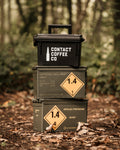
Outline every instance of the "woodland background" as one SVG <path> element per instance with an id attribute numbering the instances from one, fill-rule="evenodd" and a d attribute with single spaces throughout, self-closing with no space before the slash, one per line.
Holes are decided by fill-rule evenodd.
<path id="1" fill-rule="evenodd" d="M 94 92 L 113 94 L 119 97 L 120 91 L 120 0 L 110 0 L 112 1 L 104 0 L 0 0 L 0 88 L 2 91 L 11 92 L 15 90 L 25 90 L 33 88 L 32 73 L 32 67 L 37 64 L 37 49 L 33 45 L 33 35 L 40 33 L 47 33 L 49 23 L 50 24 L 72 24 L 72 34 L 82 34 L 86 41 L 82 43 L 82 65 L 88 67 L 88 88 Z M 65 33 L 67 30 L 61 30 Z M 59 34 L 62 31 L 57 31 Z"/>
<path id="2" fill-rule="evenodd" d="M 72 150 L 82 149 L 91 150 L 120 150 L 120 0 L 45 0 L 0 0 L 0 150 L 16 150 L 14 149 L 23 150 L 59 150 L 57 149 Z M 86 96 L 88 100 L 88 111 L 87 124 L 81 124 L 80 131 L 70 132 L 65 132 L 47 133 L 46 131 L 43 133 L 37 132 L 33 130 L 33 112 L 32 101 L 34 97 L 33 94 L 33 86 L 32 67 L 37 65 L 37 48 L 33 46 L 33 35 L 40 33 L 48 34 L 48 24 L 72 24 L 72 34 L 82 34 L 85 40 L 82 44 L 82 60 L 81 64 L 88 67 L 88 89 Z M 67 33 L 67 30 L 63 30 L 59 29 L 51 32 L 62 33 L 60 34 Z"/>

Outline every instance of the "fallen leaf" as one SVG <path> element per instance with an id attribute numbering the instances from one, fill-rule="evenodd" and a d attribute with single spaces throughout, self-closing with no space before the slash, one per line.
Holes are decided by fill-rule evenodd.
<path id="1" fill-rule="evenodd" d="M 78 122 L 78 125 L 76 131 L 79 131 L 84 124 L 83 122 Z"/>
<path id="2" fill-rule="evenodd" d="M 112 142 L 108 136 L 104 139 L 104 143 L 107 144 Z"/>
<path id="3" fill-rule="evenodd" d="M 56 138 L 50 138 L 49 141 L 50 143 L 54 143 L 54 144 L 59 142 L 60 140 Z"/>
<path id="4" fill-rule="evenodd" d="M 89 131 L 85 129 L 84 129 L 80 131 L 79 130 L 78 135 L 82 135 L 87 133 Z"/>
<path id="5" fill-rule="evenodd" d="M 9 140 L 2 138 L 0 138 L 0 142 L 7 142 Z"/>
<path id="6" fill-rule="evenodd" d="M 9 117 L 10 121 L 14 121 L 13 120 L 12 116 L 10 119 Z"/>
<path id="7" fill-rule="evenodd" d="M 31 137 L 30 141 L 35 142 L 35 141 L 39 141 L 40 139 L 39 135 L 38 137 L 32 136 L 34 137 Z"/>
<path id="8" fill-rule="evenodd" d="M 13 106 L 15 105 L 15 101 L 11 100 L 9 100 L 5 102 L 2 104 L 2 107 L 6 107 Z"/>
<path id="9" fill-rule="evenodd" d="M 91 147 L 92 144 L 85 144 L 85 146 L 90 147 Z"/>
<path id="10" fill-rule="evenodd" d="M 94 132 L 88 132 L 88 135 L 94 135 L 96 133 Z"/>
<path id="11" fill-rule="evenodd" d="M 105 131 L 105 128 L 103 128 L 97 127 L 96 130 L 101 131 Z"/>

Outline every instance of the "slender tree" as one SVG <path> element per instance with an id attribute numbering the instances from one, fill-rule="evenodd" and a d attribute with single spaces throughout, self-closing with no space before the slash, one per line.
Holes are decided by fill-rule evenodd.
<path id="1" fill-rule="evenodd" d="M 42 31 L 46 25 L 46 19 L 47 9 L 46 11 L 47 4 L 47 0 L 42 0 L 42 9 L 41 16 L 42 16 L 41 23 L 41 31 L 39 32 L 43 32 Z"/>
<path id="2" fill-rule="evenodd" d="M 1 28 L 0 26 L 1 34 L 1 39 L 0 40 L 1 46 L 0 46 L 2 50 L 4 43 L 4 33 L 5 35 L 4 30 L 5 32 L 4 27 L 4 23 L 5 19 L 4 16 L 5 18 L 4 13 L 4 0 L 0 0 L 1 13 L 0 14 L 1 14 L 0 19 L 1 17 Z"/>
<path id="3" fill-rule="evenodd" d="M 69 24 L 73 25 L 72 24 L 72 1 L 71 0 L 67 0 L 67 7 L 69 15 L 69 22 L 68 20 Z"/>
<path id="4" fill-rule="evenodd" d="M 94 10 L 93 15 L 93 21 L 92 22 L 94 27 L 93 28 L 93 38 L 92 38 L 94 42 L 95 43 L 100 44 L 100 40 L 101 42 L 100 37 L 100 36 L 102 24 L 103 12 L 105 9 L 105 5 L 103 1 L 101 0 L 96 0 L 94 5 L 94 9 L 92 10 Z"/>
<path id="5" fill-rule="evenodd" d="M 114 73 L 115 77 L 118 81 L 118 91 L 120 88 L 119 84 L 120 82 L 119 76 L 120 72 L 120 68 L 119 70 L 120 62 L 120 1 L 118 0 L 114 0 L 112 4 L 113 9 L 113 13 L 114 27 L 114 50 L 116 53 L 116 57 L 114 61 Z"/>
<path id="6" fill-rule="evenodd" d="M 57 13 L 56 0 L 51 0 L 51 11 L 52 17 L 51 15 L 52 19 L 52 23 L 55 24 L 57 24 L 57 20 L 58 20 L 57 16 L 58 14 Z"/>
<path id="7" fill-rule="evenodd" d="M 114 12 L 114 17 L 113 15 L 114 21 L 114 28 L 115 32 L 114 37 L 114 48 L 117 52 L 118 50 L 120 55 L 120 0 L 114 0 L 113 4 Z"/>
<path id="8" fill-rule="evenodd" d="M 38 13 L 36 8 L 37 6 L 36 4 L 33 8 L 32 4 L 33 6 L 33 2 L 32 1 L 28 1 L 26 0 L 26 4 L 28 13 L 26 15 L 22 7 L 22 3 L 21 5 L 20 0 L 16 0 L 16 2 L 18 6 L 18 10 L 22 20 L 24 24 L 22 28 L 21 26 L 21 32 L 20 30 L 21 34 L 22 34 L 26 32 L 29 33 L 30 31 L 30 29 L 31 25 L 37 22 L 37 15 Z"/>
<path id="9" fill-rule="evenodd" d="M 20 0 L 16 0 L 16 2 L 18 6 L 18 10 L 23 22 L 24 22 L 25 25 L 27 21 L 25 16 L 23 12 L 22 6 L 20 2 Z"/>
<path id="10" fill-rule="evenodd" d="M 83 4 L 81 0 L 77 0 L 77 14 L 76 18 L 77 16 L 76 21 L 74 28 L 76 33 L 80 33 L 82 28 L 82 24 L 87 15 L 87 11 L 88 5 L 90 1 L 91 0 L 86 0 L 85 4 L 83 6 Z M 84 6 L 84 10 L 83 8 Z"/>
<path id="11" fill-rule="evenodd" d="M 11 0 L 8 0 L 8 26 L 9 36 L 9 40 L 12 44 L 13 43 L 13 39 L 11 33 Z"/>

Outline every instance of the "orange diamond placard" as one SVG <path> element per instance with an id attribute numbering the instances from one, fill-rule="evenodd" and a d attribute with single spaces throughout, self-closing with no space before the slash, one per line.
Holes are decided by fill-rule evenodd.
<path id="1" fill-rule="evenodd" d="M 83 81 L 80 80 L 75 74 L 71 72 L 67 77 L 61 84 L 60 86 L 70 95 L 73 97 L 75 97 L 75 96 L 80 90 L 84 85 Z"/>
<path id="2" fill-rule="evenodd" d="M 53 125 L 53 129 L 56 130 L 65 120 L 67 118 L 57 106 L 55 105 L 45 116 L 44 118 L 47 122 L 49 125 Z"/>

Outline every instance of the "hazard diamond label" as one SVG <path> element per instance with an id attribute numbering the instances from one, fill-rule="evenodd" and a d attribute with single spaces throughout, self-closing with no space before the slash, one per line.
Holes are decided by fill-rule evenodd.
<path id="1" fill-rule="evenodd" d="M 47 122 L 49 125 L 53 125 L 53 129 L 56 130 L 64 121 L 67 117 L 63 114 L 61 110 L 55 105 L 44 117 L 44 118 Z"/>
<path id="2" fill-rule="evenodd" d="M 70 95 L 73 97 L 75 97 L 75 96 L 80 90 L 84 85 L 83 81 L 80 80 L 75 74 L 71 72 L 67 77 L 61 84 L 60 86 Z"/>

